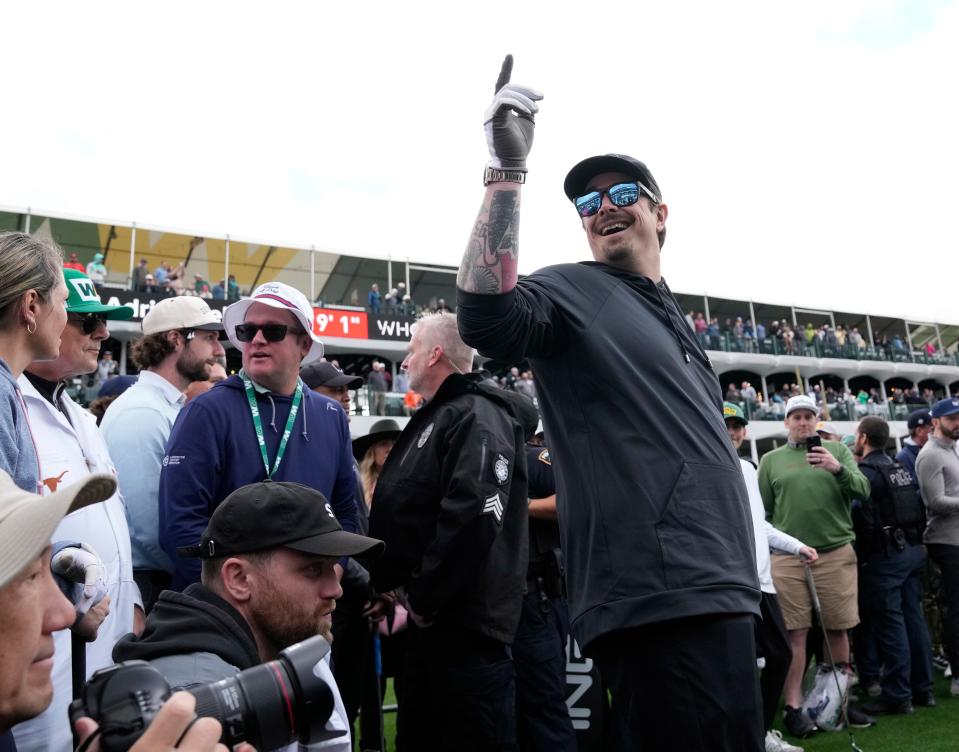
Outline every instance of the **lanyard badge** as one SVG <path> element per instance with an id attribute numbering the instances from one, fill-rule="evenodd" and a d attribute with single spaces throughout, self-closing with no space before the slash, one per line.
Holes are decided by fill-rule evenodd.
<path id="1" fill-rule="evenodd" d="M 303 386 L 302 381 L 298 380 L 289 414 L 271 471 L 260 414 L 252 381 L 246 375 L 241 373 L 242 378 L 259 447 L 267 479 L 271 480 L 279 467 L 285 451 L 289 437 L 291 433 L 303 394 Z"/>

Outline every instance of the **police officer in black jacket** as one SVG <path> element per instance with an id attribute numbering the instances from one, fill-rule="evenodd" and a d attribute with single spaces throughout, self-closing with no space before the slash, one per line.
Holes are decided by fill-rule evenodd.
<path id="1" fill-rule="evenodd" d="M 889 438 L 889 423 L 876 416 L 867 416 L 858 425 L 854 452 L 863 455 L 858 467 L 870 482 L 870 497 L 861 501 L 853 511 L 860 584 L 861 633 L 866 635 L 865 643 L 875 640 L 881 654 L 881 694 L 876 702 L 862 705 L 861 709 L 868 714 L 912 714 L 915 704 L 935 706 L 930 640 L 922 609 L 922 575 L 927 561 L 922 542 L 925 509 L 912 484 L 909 472 L 886 455 L 884 450 Z M 857 663 L 863 685 L 880 678 L 880 659 L 857 647 Z"/>
<path id="2" fill-rule="evenodd" d="M 474 352 L 459 339 L 455 316 L 442 312 L 419 320 L 403 364 L 413 389 L 427 400 L 397 440 L 378 480 L 371 508 L 370 530 L 387 542 L 387 552 L 370 573 L 376 591 L 399 590 L 412 620 L 405 676 L 406 686 L 398 717 L 398 734 L 408 750 L 516 750 L 514 678 L 509 650 L 520 616 L 527 565 L 527 472 L 523 445 L 536 427 L 536 411 L 525 397 L 492 387 L 469 375 Z"/>

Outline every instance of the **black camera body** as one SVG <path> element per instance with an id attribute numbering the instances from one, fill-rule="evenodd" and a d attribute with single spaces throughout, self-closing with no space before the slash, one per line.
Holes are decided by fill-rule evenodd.
<path id="1" fill-rule="evenodd" d="M 229 748 L 241 742 L 248 742 L 263 752 L 284 747 L 296 741 L 310 744 L 341 736 L 344 732 L 328 732 L 325 727 L 334 709 L 333 691 L 314 669 L 329 651 L 329 643 L 321 636 L 315 636 L 281 651 L 277 660 L 249 668 L 231 677 L 189 690 L 196 698 L 196 716 L 216 718 L 222 725 L 221 742 Z M 132 660 L 99 670 L 84 687 L 80 697 L 72 702 L 69 709 L 71 723 L 85 715 L 98 723 L 101 736 L 100 748 L 106 752 L 119 752 L 129 749 L 145 731 L 172 692 L 163 675 L 146 661 Z"/>

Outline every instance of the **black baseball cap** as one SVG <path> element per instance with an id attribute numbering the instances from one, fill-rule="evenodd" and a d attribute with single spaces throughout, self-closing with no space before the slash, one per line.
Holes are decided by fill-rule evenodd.
<path id="1" fill-rule="evenodd" d="M 618 172 L 631 176 L 641 183 L 655 195 L 657 203 L 662 200 L 662 194 L 649 168 L 642 162 L 630 156 L 612 153 L 588 158 L 578 163 L 569 171 L 564 182 L 564 191 L 569 200 L 573 201 L 587 192 L 587 185 L 592 178 L 599 174 L 609 172 Z"/>
<path id="2" fill-rule="evenodd" d="M 923 408 L 909 413 L 907 420 L 907 426 L 909 430 L 913 430 L 918 427 L 931 424 L 932 417 L 931 412 L 928 408 Z"/>
<path id="3" fill-rule="evenodd" d="M 301 369 L 300 377 L 310 390 L 320 386 L 333 387 L 346 386 L 350 389 L 357 389 L 363 385 L 364 381 L 362 377 L 346 374 L 331 363 L 324 360 L 307 366 Z"/>
<path id="4" fill-rule="evenodd" d="M 324 495 L 315 489 L 297 483 L 265 481 L 240 487 L 228 496 L 215 510 L 198 545 L 177 548 L 179 557 L 209 559 L 254 552 L 277 547 L 284 547 L 307 553 L 338 558 L 346 556 L 378 556 L 386 546 L 382 541 L 343 530 Z"/>

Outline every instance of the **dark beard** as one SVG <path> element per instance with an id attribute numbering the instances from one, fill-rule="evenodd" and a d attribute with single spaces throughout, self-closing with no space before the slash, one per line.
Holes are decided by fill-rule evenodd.
<path id="1" fill-rule="evenodd" d="M 257 597 L 250 604 L 251 616 L 273 652 L 277 653 L 294 644 L 319 634 L 323 635 L 332 644 L 331 626 L 328 620 L 322 622 L 317 610 L 308 616 L 303 614 L 301 604 L 293 602 L 275 590 L 268 590 Z"/>
<path id="2" fill-rule="evenodd" d="M 185 379 L 191 382 L 208 380 L 210 375 L 210 370 L 211 366 L 206 361 L 192 358 L 188 345 L 177 359 L 176 364 L 177 372 Z"/>

